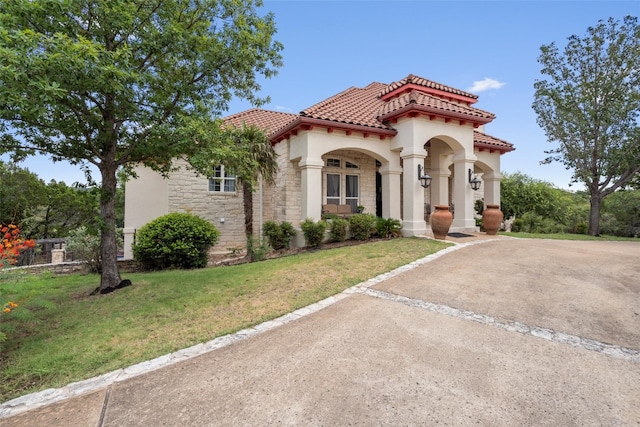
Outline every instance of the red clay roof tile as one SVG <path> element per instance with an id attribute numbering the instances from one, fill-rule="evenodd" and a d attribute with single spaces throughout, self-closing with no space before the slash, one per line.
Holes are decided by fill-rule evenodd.
<path id="1" fill-rule="evenodd" d="M 412 84 L 422 86 L 429 89 L 433 89 L 473 99 L 477 99 L 478 96 L 470 93 L 417 76 L 410 74 L 403 79 L 393 83 L 389 84 L 381 94 L 380 96 L 383 97 L 405 85 Z"/>
<path id="2" fill-rule="evenodd" d="M 378 83 L 374 82 L 363 88 L 352 87 L 304 110 L 299 115 L 306 117 L 331 121 L 341 123 L 359 125 L 382 129 L 391 129 L 376 119 L 376 113 L 384 103 L 377 95 L 387 86 L 382 83 Z"/>
<path id="3" fill-rule="evenodd" d="M 393 135 L 396 131 L 387 121 L 412 112 L 422 113 L 479 124 L 487 123 L 495 119 L 495 114 L 470 106 L 478 97 L 472 94 L 410 74 L 406 78 L 388 85 L 383 83 L 374 82 L 363 88 L 351 87 L 302 111 L 300 115 L 263 110 L 255 108 L 235 114 L 224 119 L 225 123 L 240 127 L 244 123 L 257 126 L 267 131 L 274 141 L 286 136 L 300 126 L 308 125 L 334 127 L 342 125 L 348 129 L 361 128 L 366 132 L 380 133 L 381 137 Z M 513 150 L 513 144 L 474 130 L 474 143 L 481 148 L 494 149 L 504 152 Z"/>
<path id="4" fill-rule="evenodd" d="M 383 120 L 392 115 L 393 112 L 405 109 L 410 106 L 427 111 L 448 115 L 452 113 L 459 117 L 460 115 L 469 117 L 469 119 L 475 118 L 479 119 L 483 122 L 487 122 L 494 119 L 495 115 L 486 111 L 460 103 L 446 100 L 436 96 L 414 90 L 407 93 L 403 94 L 384 103 L 377 116 L 379 118 Z"/>
<path id="5" fill-rule="evenodd" d="M 478 148 L 482 148 L 495 149 L 502 152 L 512 151 L 515 150 L 512 144 L 506 141 L 486 134 L 478 131 L 474 131 L 474 145 Z"/>
<path id="6" fill-rule="evenodd" d="M 267 134 L 271 134 L 290 123 L 299 117 L 295 114 L 278 112 L 254 108 L 224 118 L 224 124 L 231 125 L 240 128 L 244 123 L 250 126 L 252 125 L 264 130 Z"/>

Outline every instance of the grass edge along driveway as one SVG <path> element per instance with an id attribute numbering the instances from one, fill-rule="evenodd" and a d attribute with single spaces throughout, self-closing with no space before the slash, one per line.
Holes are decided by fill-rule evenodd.
<path id="1" fill-rule="evenodd" d="M 106 295 L 88 296 L 99 281 L 98 275 L 79 274 L 64 276 L 41 275 L 37 276 L 20 275 L 0 283 L 2 297 L 32 307 L 37 322 L 20 321 L 17 317 L 2 318 L 13 328 L 0 355 L 0 366 L 4 380 L 0 384 L 0 401 L 4 402 L 28 393 L 61 386 L 116 370 L 259 324 L 334 295 L 354 285 L 448 247 L 450 243 L 418 238 L 403 238 L 305 253 L 256 263 L 202 269 L 123 274 L 123 278 L 131 279 L 134 285 Z M 37 299 L 46 300 L 52 304 L 36 305 Z"/>

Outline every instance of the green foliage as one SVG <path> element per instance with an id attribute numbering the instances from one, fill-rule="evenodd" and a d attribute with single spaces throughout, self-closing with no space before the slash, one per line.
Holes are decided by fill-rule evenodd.
<path id="1" fill-rule="evenodd" d="M 171 213 L 155 219 L 139 229 L 136 235 L 136 242 L 133 247 L 134 258 L 145 267 L 151 269 L 163 269 L 172 267 L 183 268 L 201 268 L 207 266 L 208 256 L 208 250 L 217 243 L 220 234 L 214 225 L 199 217 L 188 213 Z"/>
<path id="2" fill-rule="evenodd" d="M 477 199 L 474 203 L 474 209 L 476 213 L 480 215 L 483 213 L 484 209 L 484 201 L 481 199 Z"/>
<path id="3" fill-rule="evenodd" d="M 306 243 L 308 246 L 315 247 L 319 247 L 324 240 L 325 236 L 325 232 L 327 228 L 327 223 L 323 220 L 315 222 L 310 218 L 306 218 L 301 224 L 301 228 L 305 237 Z"/>
<path id="4" fill-rule="evenodd" d="M 376 218 L 376 231 L 377 235 L 383 238 L 395 238 L 401 235 L 402 224 L 399 219 L 387 218 Z"/>
<path id="5" fill-rule="evenodd" d="M 348 228 L 349 224 L 347 220 L 336 216 L 329 223 L 329 238 L 331 242 L 342 242 L 346 240 L 347 236 Z"/>
<path id="6" fill-rule="evenodd" d="M 100 203 L 103 262 L 101 288 L 115 287 L 120 281 L 116 256 L 116 172 L 121 169 L 130 174 L 134 165 L 145 165 L 165 174 L 173 170 L 175 159 L 192 157 L 205 148 L 211 159 L 223 163 L 227 157 L 237 155 L 237 148 L 228 146 L 229 138 L 221 138 L 220 122 L 211 119 L 226 111 L 232 97 L 243 98 L 258 106 L 269 100 L 256 95 L 261 93 L 259 79 L 273 77 L 282 63 L 282 45 L 273 39 L 276 29 L 273 14 L 258 15 L 260 3 L 252 0 L 223 1 L 211 0 L 196 1 L 168 0 L 156 4 L 143 0 L 98 0 L 91 2 L 34 0 L 0 2 L 0 154 L 8 152 L 15 161 L 37 153 L 49 155 L 53 160 L 66 160 L 84 168 L 91 183 L 89 164 L 93 164 L 99 171 L 101 180 Z"/>
<path id="7" fill-rule="evenodd" d="M 535 81 L 535 98 L 532 106 L 537 115 L 538 124 L 543 128 L 549 141 L 558 144 L 557 148 L 547 151 L 546 163 L 557 161 L 573 171 L 573 182 L 584 182 L 590 196 L 589 235 L 599 235 L 600 203 L 608 195 L 631 182 L 640 170 L 640 124 L 637 119 L 640 113 L 640 28 L 637 17 L 627 16 L 620 22 L 611 18 L 606 21 L 601 20 L 594 26 L 588 28 L 586 37 L 570 36 L 562 54 L 554 43 L 542 46 L 538 61 L 543 67 L 541 72 L 546 78 Z"/>
<path id="8" fill-rule="evenodd" d="M 349 227 L 350 233 L 352 238 L 356 240 L 361 240 L 361 241 L 369 239 L 372 234 L 376 231 L 376 217 L 371 214 L 354 214 L 349 217 Z"/>
<path id="9" fill-rule="evenodd" d="M 621 190 L 613 193 L 604 201 L 603 206 L 602 231 L 603 233 L 626 237 L 634 237 L 640 235 L 640 190 Z"/>
<path id="10" fill-rule="evenodd" d="M 66 250 L 74 253 L 74 258 L 81 260 L 89 266 L 91 272 L 100 272 L 101 268 L 101 258 L 100 237 L 95 234 L 89 232 L 86 227 L 82 226 L 74 230 L 70 231 L 66 241 Z"/>
<path id="11" fill-rule="evenodd" d="M 561 224 L 559 224 L 552 219 L 543 217 L 533 212 L 528 212 L 514 222 L 514 227 L 512 227 L 512 231 L 517 231 L 529 233 L 539 233 L 543 234 L 562 233 L 566 231 L 565 227 Z"/>
<path id="12" fill-rule="evenodd" d="M 269 248 L 265 245 L 257 241 L 253 235 L 250 235 L 247 240 L 247 256 L 251 262 L 261 261 L 265 259 Z"/>
<path id="13" fill-rule="evenodd" d="M 288 249 L 290 246 L 291 239 L 296 235 L 296 231 L 291 223 L 284 221 L 279 224 L 274 221 L 268 221 L 263 224 L 263 233 L 265 237 L 267 237 L 270 246 L 275 250 Z"/>

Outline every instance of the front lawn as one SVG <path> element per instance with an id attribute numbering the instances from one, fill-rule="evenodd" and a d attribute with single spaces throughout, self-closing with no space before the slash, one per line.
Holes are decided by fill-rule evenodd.
<path id="1" fill-rule="evenodd" d="M 0 321 L 15 329 L 7 334 L 8 338 L 0 355 L 0 365 L 3 380 L 0 384 L 0 401 L 6 401 L 25 394 L 89 378 L 144 361 L 267 321 L 340 292 L 351 286 L 448 247 L 449 243 L 417 238 L 404 238 L 306 253 L 255 263 L 193 270 L 122 274 L 134 284 L 111 294 L 88 296 L 99 282 L 99 276 L 78 274 L 65 276 L 42 275 L 36 276 L 2 274 L 0 278 L 0 294 L 4 300 L 13 301 L 23 306 L 33 305 L 32 314 L 37 322 L 17 319 L 19 312 L 3 315 Z M 36 304 L 40 298 L 52 304 Z"/>

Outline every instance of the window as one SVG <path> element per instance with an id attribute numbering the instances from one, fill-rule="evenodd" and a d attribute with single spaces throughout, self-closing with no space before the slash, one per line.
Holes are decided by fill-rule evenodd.
<path id="1" fill-rule="evenodd" d="M 216 166 L 213 171 L 213 176 L 209 180 L 209 191 L 217 192 L 234 193 L 236 190 L 236 177 L 232 175 L 225 173 L 224 166 Z"/>
<path id="2" fill-rule="evenodd" d="M 355 164 L 348 161 L 345 161 L 345 168 L 350 169 L 359 169 L 359 166 Z"/>
<path id="3" fill-rule="evenodd" d="M 326 166 L 329 167 L 339 168 L 341 167 L 341 163 L 340 159 L 330 158 L 326 160 Z"/>
<path id="4" fill-rule="evenodd" d="M 359 177 L 356 175 L 346 175 L 346 191 L 345 198 L 346 204 L 350 205 L 352 212 L 356 212 L 357 207 L 359 204 Z"/>
<path id="5" fill-rule="evenodd" d="M 340 182 L 341 174 L 327 174 L 326 176 L 327 182 L 326 193 L 327 204 L 333 204 L 340 205 Z"/>

